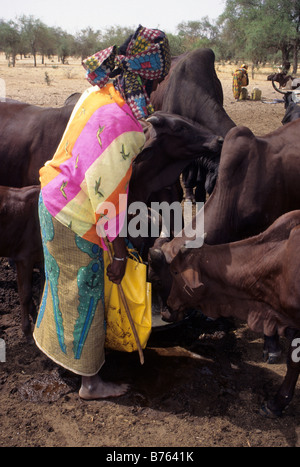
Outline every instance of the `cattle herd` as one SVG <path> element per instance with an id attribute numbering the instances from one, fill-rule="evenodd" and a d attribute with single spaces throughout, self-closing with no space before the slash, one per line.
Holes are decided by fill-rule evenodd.
<path id="1" fill-rule="evenodd" d="M 182 201 L 183 192 L 179 180 L 180 174 L 186 198 L 198 201 L 208 200 L 190 223 L 195 226 L 199 217 L 203 219 L 205 234 L 203 246 L 199 248 L 189 248 L 190 237 L 187 229 L 170 238 L 131 239 L 137 248 L 143 243 L 143 252 L 149 263 L 148 275 L 164 306 L 162 315 L 166 320 L 177 321 L 188 308 L 198 309 L 210 318 L 235 316 L 246 320 L 250 328 L 263 334 L 265 338 L 264 352 L 271 363 L 280 352 L 277 336 L 286 336 L 290 342 L 286 376 L 275 397 L 264 404 L 262 413 L 273 416 L 281 415 L 292 399 L 300 369 L 300 363 L 293 358 L 294 341 L 300 336 L 300 226 L 299 157 L 300 130 L 299 107 L 291 99 L 292 91 L 285 91 L 286 114 L 281 127 L 263 137 L 257 137 L 246 127 L 236 126 L 224 110 L 222 86 L 215 72 L 213 51 L 209 49 L 198 49 L 173 59 L 168 76 L 150 97 L 156 112 L 143 123 L 147 139 L 144 149 L 134 162 L 128 201 L 140 201 L 148 203 L 153 200 Z M 34 266 L 43 261 L 43 256 L 37 211 L 39 192 L 39 169 L 55 152 L 79 95 L 74 94 L 59 109 L 39 107 L 11 100 L 0 103 L 0 221 L 0 255 L 15 261 L 22 318 L 22 329 L 27 339 L 31 338 L 31 314 L 33 321 L 36 313 L 32 300 L 31 280 Z"/>

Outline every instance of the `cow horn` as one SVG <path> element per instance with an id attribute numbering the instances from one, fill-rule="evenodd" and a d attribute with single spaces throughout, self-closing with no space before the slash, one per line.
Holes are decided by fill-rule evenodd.
<path id="1" fill-rule="evenodd" d="M 159 125 L 161 121 L 158 117 L 159 116 L 154 115 L 150 115 L 146 120 L 147 122 L 152 124 L 153 125 Z"/>
<path id="2" fill-rule="evenodd" d="M 149 251 L 149 255 L 152 262 L 160 262 L 164 259 L 164 255 L 161 249 L 155 248 L 150 248 Z"/>
<path id="3" fill-rule="evenodd" d="M 272 78 L 272 84 L 274 89 L 278 92 L 285 95 L 286 94 L 290 93 L 292 91 L 287 91 L 281 90 L 276 86 L 274 81 Z"/>
<path id="4" fill-rule="evenodd" d="M 204 232 L 203 235 L 199 236 L 200 242 L 198 244 L 197 248 L 201 248 L 202 247 L 205 240 L 207 236 L 207 232 Z M 189 243 L 188 241 L 184 244 L 186 245 L 181 246 L 180 251 L 183 255 L 186 251 L 190 251 L 192 249 L 187 246 L 185 246 Z M 196 238 L 194 241 L 194 242 L 197 241 L 197 236 Z M 195 247 L 195 243 L 194 244 L 194 248 Z"/>

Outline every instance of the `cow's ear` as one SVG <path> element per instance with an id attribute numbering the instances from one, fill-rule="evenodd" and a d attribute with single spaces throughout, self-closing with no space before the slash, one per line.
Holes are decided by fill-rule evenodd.
<path id="1" fill-rule="evenodd" d="M 198 271 L 192 268 L 188 268 L 190 269 L 186 269 L 182 274 L 183 279 L 187 286 L 191 289 L 195 289 L 200 287 L 204 287 L 204 285 L 202 281 L 201 282 L 200 274 Z"/>
<path id="2" fill-rule="evenodd" d="M 162 124 L 162 120 L 157 113 L 153 113 L 153 114 L 149 116 L 146 120 L 147 123 L 149 124 L 149 123 L 154 126 L 161 126 Z"/>
<path id="3" fill-rule="evenodd" d="M 149 262 L 153 265 L 157 264 L 158 265 L 164 264 L 163 263 L 165 259 L 164 254 L 160 248 L 150 248 L 149 251 Z"/>
<path id="4" fill-rule="evenodd" d="M 143 131 L 146 139 L 145 143 L 144 148 L 152 145 L 153 144 L 153 140 L 155 140 L 157 131 L 156 133 L 154 126 L 152 124 L 145 121 L 144 122 L 142 125 L 143 127 Z"/>

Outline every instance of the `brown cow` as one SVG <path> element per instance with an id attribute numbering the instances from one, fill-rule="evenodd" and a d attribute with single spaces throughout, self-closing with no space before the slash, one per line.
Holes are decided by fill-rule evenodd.
<path id="1" fill-rule="evenodd" d="M 43 255 L 38 214 L 38 199 L 41 188 L 37 185 L 20 188 L 12 188 L 4 186 L 0 186 L 0 257 L 6 257 L 12 259 L 16 265 L 18 290 L 20 300 L 21 312 L 22 331 L 28 339 L 31 335 L 31 326 L 29 316 L 35 317 L 36 311 L 32 296 L 32 279 L 33 269 L 35 265 L 43 262 Z"/>
<path id="2" fill-rule="evenodd" d="M 47 160 L 51 159 L 61 139 L 74 106 L 70 105 L 64 106 L 60 108 L 45 108 L 10 100 L 12 101 L 0 102 L 0 132 L 1 136 L 0 149 L 0 185 L 18 187 L 39 184 L 39 170 Z"/>
<path id="3" fill-rule="evenodd" d="M 273 336 L 275 331 L 282 335 L 300 337 L 300 211 L 293 211 L 282 216 L 277 220 L 263 233 L 246 240 L 222 245 L 204 245 L 198 249 L 185 249 L 177 254 L 170 266 L 173 282 L 168 304 L 173 310 L 179 311 L 188 307 L 200 307 L 202 312 L 207 316 L 214 318 L 221 316 L 234 316 L 247 321 L 250 328 L 255 331 L 262 332 L 268 336 Z M 267 403 L 264 408 L 265 412 L 279 416 L 291 401 L 300 370 L 299 358 L 292 360 L 293 342 L 290 346 L 286 377 L 275 398 Z"/>

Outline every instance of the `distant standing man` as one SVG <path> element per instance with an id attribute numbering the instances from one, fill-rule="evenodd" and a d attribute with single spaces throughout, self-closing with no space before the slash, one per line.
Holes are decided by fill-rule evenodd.
<path id="1" fill-rule="evenodd" d="M 244 64 L 234 72 L 233 77 L 233 83 L 232 88 L 234 97 L 237 101 L 240 97 L 241 91 L 242 91 L 242 87 L 247 86 L 248 86 L 249 82 L 248 71 L 248 65 Z"/>

